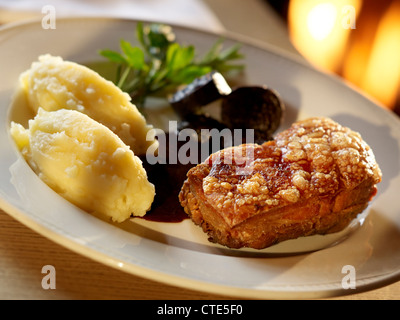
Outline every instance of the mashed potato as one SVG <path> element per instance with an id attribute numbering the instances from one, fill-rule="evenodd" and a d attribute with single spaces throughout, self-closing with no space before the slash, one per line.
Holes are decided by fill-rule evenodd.
<path id="1" fill-rule="evenodd" d="M 39 61 L 32 63 L 32 67 L 20 76 L 20 84 L 27 97 L 30 108 L 36 113 L 40 107 L 47 111 L 54 111 L 62 108 L 76 110 L 86 114 L 93 119 L 105 125 L 115 133 L 138 155 L 145 154 L 149 146 L 157 147 L 158 143 L 156 139 L 151 126 L 146 124 L 145 119 L 130 101 L 130 96 L 122 91 L 110 81 L 108 81 L 92 70 L 86 67 L 73 62 L 65 61 L 60 57 L 48 55 L 39 56 Z"/>
<path id="2" fill-rule="evenodd" d="M 72 110 L 61 109 L 57 111 L 48 112 L 39 108 L 38 113 L 34 119 L 29 121 L 29 130 L 13 122 L 11 126 L 11 133 L 18 147 L 25 158 L 41 179 L 62 196 L 79 207 L 87 211 L 111 217 L 113 221 L 121 222 L 130 217 L 131 213 L 136 216 L 143 216 L 151 206 L 155 193 L 154 185 L 149 182 L 141 161 L 119 137 L 106 127 L 82 113 Z"/>

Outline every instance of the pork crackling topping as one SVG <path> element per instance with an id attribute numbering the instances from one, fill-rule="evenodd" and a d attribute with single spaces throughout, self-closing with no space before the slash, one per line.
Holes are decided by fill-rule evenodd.
<path id="1" fill-rule="evenodd" d="M 222 150 L 210 156 L 204 163 L 206 175 L 203 180 L 203 189 L 206 199 L 219 210 L 223 210 L 227 216 L 231 216 L 231 224 L 238 223 L 251 216 L 272 208 L 290 204 L 316 196 L 332 195 L 343 189 L 352 189 L 367 179 L 372 179 L 373 183 L 378 183 L 381 179 L 381 173 L 371 149 L 359 134 L 339 124 L 328 118 L 320 117 L 306 119 L 295 123 L 288 129 L 277 135 L 275 139 L 261 145 L 249 144 Z M 235 212 L 241 211 L 240 215 L 236 216 Z"/>

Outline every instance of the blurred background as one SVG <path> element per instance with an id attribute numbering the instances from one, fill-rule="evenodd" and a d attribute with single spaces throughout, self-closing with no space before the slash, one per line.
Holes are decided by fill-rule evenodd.
<path id="1" fill-rule="evenodd" d="M 378 101 L 385 107 L 400 115 L 400 0 L 283 0 L 269 0 L 265 1 L 278 12 L 287 25 L 289 33 L 290 40 L 300 54 L 317 67 L 327 71 L 336 73 L 347 80 Z"/>

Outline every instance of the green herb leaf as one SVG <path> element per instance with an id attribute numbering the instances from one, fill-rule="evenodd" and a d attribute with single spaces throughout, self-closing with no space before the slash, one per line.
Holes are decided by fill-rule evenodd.
<path id="1" fill-rule="evenodd" d="M 142 69 L 145 63 L 145 59 L 143 51 L 138 47 L 134 47 L 128 42 L 124 40 L 121 40 L 120 43 L 121 49 L 125 55 L 125 58 L 129 66 L 134 69 Z"/>
<path id="2" fill-rule="evenodd" d="M 126 63 L 126 61 L 124 57 L 119 53 L 111 50 L 106 49 L 104 50 L 100 50 L 99 53 L 101 55 L 109 60 L 109 61 L 119 63 Z"/>
<path id="3" fill-rule="evenodd" d="M 241 46 L 240 44 L 237 44 L 221 52 L 219 56 L 219 60 L 222 61 L 230 60 L 241 59 L 245 57 L 243 55 L 239 53 Z"/>
<path id="4" fill-rule="evenodd" d="M 147 97 L 165 95 L 177 89 L 180 85 L 191 83 L 194 79 L 214 70 L 224 73 L 234 70 L 241 70 L 244 66 L 240 64 L 231 64 L 233 60 L 243 59 L 243 55 L 239 52 L 240 48 L 239 44 L 223 49 L 224 38 L 218 39 L 204 55 L 201 59 L 196 60 L 196 51 L 193 45 L 183 46 L 175 41 L 175 35 L 171 27 L 167 25 L 154 23 L 146 25 L 139 21 L 136 27 L 136 36 L 139 46 L 135 46 L 124 39 L 120 40 L 120 52 L 107 49 L 100 50 L 99 54 L 111 62 L 116 63 L 116 78 L 114 82 L 123 90 L 130 94 L 134 103 L 139 107 L 143 107 Z"/>
<path id="5" fill-rule="evenodd" d="M 175 71 L 183 68 L 191 64 L 193 60 L 195 52 L 194 47 L 192 46 L 185 47 L 181 47 L 178 43 L 174 43 L 169 46 L 166 56 L 166 65 L 170 70 L 171 71 Z"/>
<path id="6" fill-rule="evenodd" d="M 218 56 L 222 48 L 223 43 L 223 39 L 221 38 L 219 38 L 201 60 L 200 63 L 200 64 L 205 65 L 211 64 L 211 63 L 217 59 L 218 59 Z"/>

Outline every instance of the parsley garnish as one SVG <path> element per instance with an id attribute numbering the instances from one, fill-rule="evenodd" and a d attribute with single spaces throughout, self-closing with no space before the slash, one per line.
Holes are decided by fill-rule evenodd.
<path id="1" fill-rule="evenodd" d="M 154 23 L 148 25 L 138 22 L 136 29 L 136 37 L 141 47 L 135 46 L 125 40 L 120 40 L 120 52 L 106 49 L 98 53 L 117 65 L 116 76 L 114 83 L 124 91 L 130 94 L 132 101 L 140 108 L 144 107 L 147 96 L 164 96 L 176 90 L 180 85 L 189 84 L 196 78 L 204 75 L 214 70 L 224 74 L 232 70 L 243 70 L 243 65 L 230 63 L 234 60 L 242 59 L 243 55 L 239 53 L 240 43 L 229 48 L 223 49 L 224 38 L 218 39 L 204 56 L 198 59 L 193 45 L 182 45 L 178 43 L 171 27 L 167 25 Z"/>

